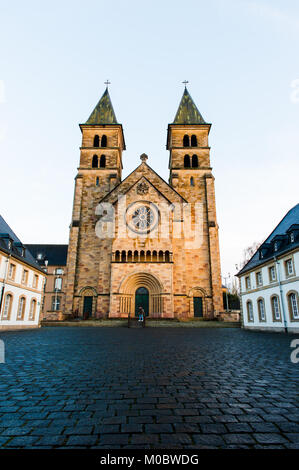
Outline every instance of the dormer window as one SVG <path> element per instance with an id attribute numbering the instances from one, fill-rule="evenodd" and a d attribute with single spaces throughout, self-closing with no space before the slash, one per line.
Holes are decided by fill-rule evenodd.
<path id="1" fill-rule="evenodd" d="M 9 239 L 8 241 L 8 248 L 10 251 L 12 247 L 12 243 Z"/>
<path id="2" fill-rule="evenodd" d="M 293 243 L 294 243 L 295 239 L 294 232 L 291 232 L 290 237 L 290 242 Z"/>
<path id="3" fill-rule="evenodd" d="M 43 257 L 42 253 L 38 253 L 37 256 L 37 260 L 42 260 L 42 255 Z"/>
<path id="4" fill-rule="evenodd" d="M 278 244 L 276 241 L 274 244 L 274 251 L 276 252 L 278 249 Z"/>

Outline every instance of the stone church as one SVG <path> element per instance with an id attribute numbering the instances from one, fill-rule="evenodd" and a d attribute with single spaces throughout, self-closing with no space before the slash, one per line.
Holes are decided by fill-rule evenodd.
<path id="1" fill-rule="evenodd" d="M 141 155 L 139 167 L 122 180 L 123 152 L 126 148 L 123 127 L 118 123 L 107 88 L 86 123 L 80 125 L 82 140 L 79 169 L 75 181 L 74 198 L 67 261 L 64 310 L 65 316 L 73 316 L 81 318 L 112 318 L 134 316 L 141 305 L 147 316 L 154 318 L 216 317 L 222 309 L 222 295 L 218 233 L 215 204 L 214 179 L 210 162 L 210 150 L 208 139 L 211 124 L 206 123 L 185 87 L 174 121 L 168 125 L 167 146 L 169 153 L 169 182 L 164 181 L 149 165 L 147 155 Z"/>

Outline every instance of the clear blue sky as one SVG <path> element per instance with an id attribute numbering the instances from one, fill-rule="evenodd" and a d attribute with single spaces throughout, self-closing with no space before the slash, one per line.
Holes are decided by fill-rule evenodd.
<path id="1" fill-rule="evenodd" d="M 145 151 L 149 156 L 149 164 L 167 180 L 168 176 L 168 154 L 165 147 L 167 124 L 173 120 L 183 91 L 182 80 L 189 80 L 189 91 L 206 121 L 213 123 L 210 138 L 212 167 L 216 180 L 216 197 L 223 273 L 235 273 L 235 264 L 242 260 L 242 249 L 256 241 L 262 241 L 290 208 L 298 202 L 299 96 L 291 85 L 299 87 L 299 1 L 200 0 L 118 1 L 22 1 L 8 2 L 1 0 L 0 5 L 1 28 L 0 33 L 0 99 L 1 211 L 3 216 L 25 243 L 67 243 L 72 206 L 74 179 L 79 160 L 79 150 L 81 135 L 78 123 L 85 122 L 104 90 L 104 82 L 108 77 L 111 82 L 110 93 L 118 121 L 123 123 L 127 147 L 124 157 L 124 176 L 139 164 L 139 155 Z"/>

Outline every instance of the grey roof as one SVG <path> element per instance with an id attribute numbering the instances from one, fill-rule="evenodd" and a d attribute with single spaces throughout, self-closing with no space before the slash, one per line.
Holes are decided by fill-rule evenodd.
<path id="1" fill-rule="evenodd" d="M 0 248 L 9 254 L 10 254 L 18 259 L 28 263 L 36 268 L 40 269 L 39 264 L 35 260 L 34 256 L 31 254 L 30 250 L 26 249 L 24 255 L 22 255 L 21 250 L 22 247 L 26 248 L 26 245 L 23 244 L 11 228 L 6 222 L 0 214 Z M 9 237 L 13 243 L 10 249 L 7 242 Z"/>
<path id="2" fill-rule="evenodd" d="M 241 269 L 237 275 L 241 275 L 264 263 L 272 258 L 277 255 L 283 254 L 295 248 L 299 247 L 299 238 L 298 233 L 293 243 L 289 243 L 288 237 L 286 236 L 288 231 L 291 226 L 295 226 L 299 224 L 299 203 L 291 209 L 288 212 L 259 248 L 245 266 Z M 274 242 L 274 238 L 277 239 L 281 238 L 283 241 L 280 247 L 277 252 L 274 252 L 271 242 L 275 243 Z M 265 250 L 265 256 L 262 258 L 260 258 L 260 251 L 264 248 Z M 292 227 L 295 229 L 297 227 Z M 283 236 L 285 237 L 278 237 Z"/>
<path id="3" fill-rule="evenodd" d="M 25 244 L 31 252 L 33 256 L 37 259 L 37 258 L 40 253 L 43 257 L 39 260 L 37 260 L 40 265 L 44 266 L 45 260 L 48 260 L 48 266 L 66 266 L 67 258 L 68 245 L 62 244 Z"/>
<path id="4" fill-rule="evenodd" d="M 107 87 L 104 93 L 98 103 L 94 109 L 85 124 L 97 125 L 110 124 L 118 124 L 109 93 Z"/>
<path id="5" fill-rule="evenodd" d="M 173 124 L 206 124 L 203 118 L 195 104 L 193 100 L 186 87 L 185 86 L 184 92 L 175 117 Z"/>

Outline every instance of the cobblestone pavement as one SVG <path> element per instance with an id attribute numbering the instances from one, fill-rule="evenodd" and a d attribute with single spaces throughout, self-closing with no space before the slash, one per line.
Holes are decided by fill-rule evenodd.
<path id="1" fill-rule="evenodd" d="M 299 432 L 298 387 L 299 365 L 290 362 L 290 342 L 296 336 L 244 331 L 239 329 L 179 328 L 154 328 L 138 329 L 116 328 L 69 328 L 61 327 L 13 332 L 0 332 L 0 338 L 6 342 L 6 364 L 0 364 L 0 447 L 15 448 L 158 448 L 299 448 Z"/>

